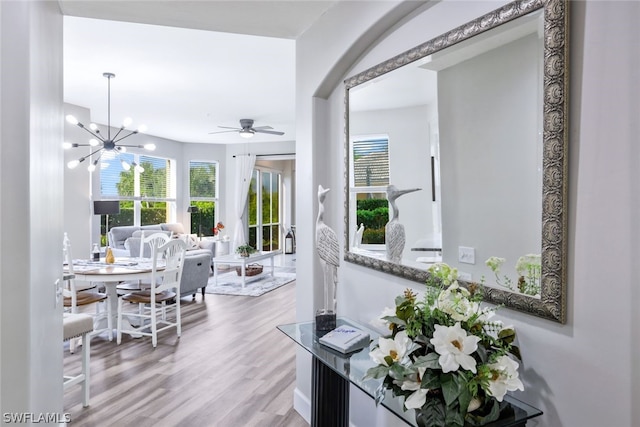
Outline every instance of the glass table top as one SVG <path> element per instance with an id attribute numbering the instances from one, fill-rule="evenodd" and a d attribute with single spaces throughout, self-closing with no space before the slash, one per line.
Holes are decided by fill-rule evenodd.
<path id="1" fill-rule="evenodd" d="M 368 369 L 377 365 L 369 358 L 369 351 L 377 342 L 380 334 L 351 320 L 343 318 L 337 318 L 337 326 L 346 325 L 368 332 L 372 340 L 369 347 L 351 353 L 345 354 L 335 351 L 319 343 L 320 335 L 316 333 L 314 322 L 295 323 L 280 325 L 277 328 L 331 369 L 374 399 L 377 391 L 383 380 L 379 379 L 369 379 L 365 381 L 363 379 Z M 510 403 L 514 410 L 513 416 L 507 417 L 486 426 L 492 427 L 505 427 L 521 425 L 528 419 L 541 415 L 542 411 L 508 395 L 506 395 L 504 400 Z M 416 426 L 414 410 L 404 410 L 402 398 L 393 397 L 391 391 L 387 390 L 381 405 L 388 409 L 409 425 Z"/>

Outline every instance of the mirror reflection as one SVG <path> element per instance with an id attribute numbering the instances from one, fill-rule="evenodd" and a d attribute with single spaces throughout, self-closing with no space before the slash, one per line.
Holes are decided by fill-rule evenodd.
<path id="1" fill-rule="evenodd" d="M 539 298 L 541 293 L 542 176 L 543 110 L 542 106 L 544 37 L 543 10 L 538 10 L 348 89 L 349 191 L 348 232 L 349 250 L 355 254 L 424 270 L 437 261 L 457 267 L 462 279 Z M 384 230 L 394 220 L 404 228 L 404 245 L 399 256 L 391 253 L 389 243 L 398 239 Z M 395 203 L 399 216 L 395 219 L 388 198 L 389 185 L 401 190 L 420 189 L 397 198 Z"/>

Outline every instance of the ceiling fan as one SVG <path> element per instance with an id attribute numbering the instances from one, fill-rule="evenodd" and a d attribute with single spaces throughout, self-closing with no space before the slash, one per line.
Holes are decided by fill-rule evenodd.
<path id="1" fill-rule="evenodd" d="M 208 134 L 214 134 L 230 132 L 239 132 L 240 136 L 246 138 L 250 138 L 256 133 L 261 133 L 277 135 L 284 135 L 284 132 L 271 130 L 274 129 L 270 126 L 263 126 L 253 127 L 254 119 L 240 119 L 240 128 L 236 128 L 223 126 L 217 126 L 220 128 L 226 129 L 230 129 L 230 130 L 211 132 Z"/>

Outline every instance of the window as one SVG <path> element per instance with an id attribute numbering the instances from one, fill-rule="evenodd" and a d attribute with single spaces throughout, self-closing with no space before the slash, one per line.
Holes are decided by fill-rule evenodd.
<path id="1" fill-rule="evenodd" d="M 354 236 L 356 230 L 361 224 L 365 226 L 361 244 L 376 245 L 381 245 L 385 243 L 385 226 L 389 219 L 388 208 L 388 203 L 386 199 L 386 188 L 389 184 L 389 145 L 388 136 L 364 136 L 355 138 L 351 141 L 351 145 L 350 198 L 350 223 L 352 228 L 349 235 Z"/>
<path id="2" fill-rule="evenodd" d="M 193 215 L 191 223 L 191 233 L 208 236 L 214 235 L 213 230 L 216 223 L 216 219 L 218 171 L 218 162 L 189 161 L 190 187 L 190 205 L 198 207 L 199 212 Z"/>
<path id="3" fill-rule="evenodd" d="M 248 244 L 259 250 L 266 251 L 278 250 L 280 247 L 280 198 L 282 179 L 281 173 L 274 171 L 270 171 L 258 169 L 254 169 L 249 190 L 248 205 L 249 235 Z"/>
<path id="4" fill-rule="evenodd" d="M 127 225 L 143 225 L 170 222 L 175 219 L 175 174 L 172 161 L 168 159 L 128 153 L 116 153 L 112 151 L 107 151 L 102 155 L 100 167 L 100 189 L 101 199 L 120 200 L 120 214 L 109 216 L 109 227 Z M 128 170 L 124 170 L 122 166 L 122 160 L 130 165 L 134 162 L 144 170 L 132 167 Z"/>

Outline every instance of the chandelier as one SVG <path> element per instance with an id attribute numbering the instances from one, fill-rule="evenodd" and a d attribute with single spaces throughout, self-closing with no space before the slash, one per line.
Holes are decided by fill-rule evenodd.
<path id="1" fill-rule="evenodd" d="M 107 133 L 106 137 L 101 133 L 99 127 L 94 123 L 90 123 L 88 128 L 80 122 L 72 115 L 67 115 L 66 119 L 70 124 L 75 125 L 87 132 L 92 136 L 88 144 L 82 144 L 65 142 L 62 146 L 66 149 L 85 146 L 98 147 L 94 151 L 87 155 L 71 161 L 67 163 L 68 168 L 73 169 L 88 158 L 91 162 L 92 155 L 94 159 L 89 165 L 87 169 L 92 173 L 95 169 L 104 153 L 111 153 L 120 160 L 122 168 L 127 172 L 132 167 L 140 173 L 144 172 L 144 168 L 134 162 L 128 163 L 120 154 L 126 152 L 127 147 L 132 148 L 142 148 L 151 151 L 155 150 L 155 144 L 135 145 L 128 145 L 120 144 L 120 141 L 131 136 L 145 131 L 146 127 L 142 125 L 137 129 L 133 131 L 126 130 L 126 127 L 131 124 L 131 119 L 127 117 L 112 138 L 111 133 L 110 82 L 116 74 L 106 72 L 102 75 L 107 78 L 108 84 L 108 108 Z"/>

